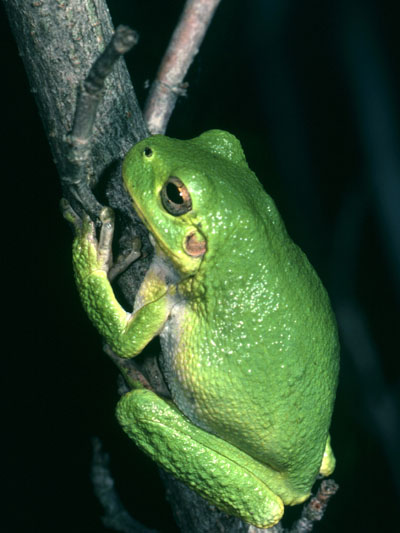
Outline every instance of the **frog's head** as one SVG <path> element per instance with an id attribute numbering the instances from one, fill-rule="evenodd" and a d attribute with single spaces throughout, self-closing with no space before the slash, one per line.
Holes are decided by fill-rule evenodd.
<path id="1" fill-rule="evenodd" d="M 254 183 L 259 184 L 253 173 L 248 169 L 239 141 L 229 133 L 217 130 L 211 130 L 194 139 L 181 141 L 160 135 L 150 137 L 138 143 L 128 153 L 123 164 L 123 179 L 137 212 L 151 233 L 163 253 L 167 256 L 182 275 L 193 275 L 198 269 L 203 259 L 208 257 L 228 239 L 233 226 L 238 224 L 239 213 L 245 213 L 244 203 L 247 189 L 254 193 Z"/>

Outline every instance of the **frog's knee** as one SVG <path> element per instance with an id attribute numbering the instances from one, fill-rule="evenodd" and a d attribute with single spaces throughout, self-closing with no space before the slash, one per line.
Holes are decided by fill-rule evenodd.
<path id="1" fill-rule="evenodd" d="M 121 398 L 118 403 L 116 412 L 118 420 L 124 428 L 132 423 L 136 423 L 136 418 L 140 416 L 142 408 L 146 406 L 154 393 L 145 389 L 139 388 L 132 390 L 123 396 Z"/>
<path id="2" fill-rule="evenodd" d="M 143 436 L 155 433 L 160 434 L 165 426 L 169 428 L 168 419 L 174 416 L 175 412 L 169 404 L 150 390 L 144 388 L 140 388 L 131 391 L 123 396 L 118 403 L 116 413 L 119 422 L 129 437 L 136 441 L 138 445 L 144 444 L 141 441 Z M 149 451 L 146 446 L 145 447 L 146 451 Z"/>
<path id="3" fill-rule="evenodd" d="M 328 436 L 321 465 L 320 469 L 320 473 L 324 476 L 329 476 L 334 470 L 336 462 L 330 443 L 330 436 Z"/>

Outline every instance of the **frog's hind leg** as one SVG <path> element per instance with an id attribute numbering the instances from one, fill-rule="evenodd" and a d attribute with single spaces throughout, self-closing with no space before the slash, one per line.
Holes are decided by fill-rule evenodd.
<path id="1" fill-rule="evenodd" d="M 168 471 L 192 488 L 211 503 L 229 514 L 237 516 L 249 523 L 261 528 L 271 527 L 280 520 L 284 509 L 282 501 L 263 483 L 255 473 L 261 467 L 253 459 L 223 440 L 195 426 L 171 403 L 161 398 L 148 389 L 136 389 L 122 397 L 117 408 L 117 416 L 124 430 L 135 442 L 138 446 Z"/>

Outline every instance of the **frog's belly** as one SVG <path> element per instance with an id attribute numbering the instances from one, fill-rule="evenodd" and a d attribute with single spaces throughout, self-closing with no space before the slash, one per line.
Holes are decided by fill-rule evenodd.
<path id="1" fill-rule="evenodd" d="M 243 406 L 246 402 L 246 395 L 249 391 L 249 382 L 234 368 L 236 355 L 226 345 L 222 351 L 214 339 L 217 335 L 212 333 L 212 328 L 204 328 L 196 316 L 188 312 L 184 302 L 175 305 L 160 335 L 162 350 L 160 366 L 174 402 L 183 414 L 199 427 L 217 435 L 240 447 L 246 448 L 249 416 L 258 421 L 251 424 L 253 436 L 250 440 L 258 441 L 253 431 L 268 433 L 272 423 L 270 413 L 265 409 L 266 404 L 263 400 L 256 405 L 252 402 L 247 403 L 253 408 L 243 417 Z M 232 333 L 232 346 L 238 342 Z"/>
<path id="2" fill-rule="evenodd" d="M 195 396 L 195 391 L 193 388 L 193 370 L 192 365 L 197 356 L 193 351 L 190 330 L 194 325 L 190 325 L 185 314 L 185 303 L 176 303 L 173 308 L 168 320 L 160 334 L 160 339 L 162 351 L 160 364 L 163 375 L 175 404 L 181 411 L 186 416 L 195 424 L 204 429 L 212 432 L 212 429 L 204 421 L 199 413 L 199 406 Z"/>

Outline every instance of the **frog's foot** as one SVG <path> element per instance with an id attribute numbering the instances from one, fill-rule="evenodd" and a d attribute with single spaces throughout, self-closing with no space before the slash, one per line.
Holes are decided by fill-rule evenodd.
<path id="1" fill-rule="evenodd" d="M 139 238 L 133 239 L 131 249 L 126 253 L 120 255 L 114 264 L 112 260 L 112 242 L 114 230 L 114 217 L 111 208 L 103 208 L 99 217 L 101 223 L 101 227 L 98 242 L 96 238 L 95 225 L 86 214 L 82 219 L 77 214 L 66 199 L 62 199 L 60 205 L 64 218 L 73 225 L 75 233 L 77 246 L 82 254 L 85 248 L 87 258 L 96 266 L 95 270 L 103 270 L 108 273 L 108 278 L 111 282 L 141 256 L 141 243 Z"/>
<path id="2" fill-rule="evenodd" d="M 82 220 L 74 210 L 68 200 L 63 197 L 60 202 L 60 208 L 64 219 L 68 221 L 73 227 L 76 233 L 80 229 L 82 224 Z"/>
<path id="3" fill-rule="evenodd" d="M 101 224 L 99 235 L 97 239 L 95 225 L 86 213 L 81 219 L 76 213 L 67 201 L 63 199 L 61 205 L 64 217 L 73 225 L 75 232 L 75 237 L 73 245 L 73 255 L 75 272 L 78 284 L 85 282 L 93 273 L 105 272 L 107 275 L 112 263 L 112 242 L 114 230 L 114 218 L 113 211 L 109 208 L 103 208 L 99 217 Z"/>
<path id="4" fill-rule="evenodd" d="M 334 470 L 336 462 L 330 443 L 330 436 L 328 436 L 325 449 L 320 470 L 321 475 L 326 477 L 332 474 Z"/>
<path id="5" fill-rule="evenodd" d="M 197 492 L 212 504 L 231 515 L 237 516 L 256 527 L 267 528 L 279 522 L 283 514 L 284 507 L 281 499 L 271 491 L 258 475 L 261 465 L 247 455 L 221 439 L 195 426 L 170 403 L 159 397 L 152 390 L 138 389 L 130 392 L 121 399 L 117 408 L 117 416 L 123 428 L 139 447 L 148 454 L 166 470 L 170 472 Z"/>

